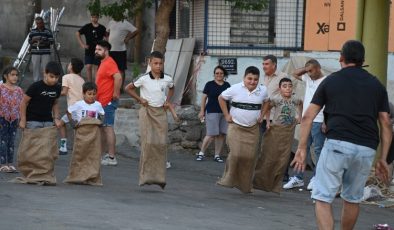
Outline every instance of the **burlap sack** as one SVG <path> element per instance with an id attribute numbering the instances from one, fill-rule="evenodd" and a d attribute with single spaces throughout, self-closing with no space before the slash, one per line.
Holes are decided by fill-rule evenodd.
<path id="1" fill-rule="evenodd" d="M 139 110 L 139 119 L 141 146 L 141 152 L 139 166 L 139 186 L 146 185 L 156 184 L 164 188 L 166 184 L 166 170 L 167 148 L 167 136 L 168 128 L 167 115 L 165 111 L 162 107 L 157 108 L 149 106 L 143 107 Z"/>
<path id="2" fill-rule="evenodd" d="M 102 185 L 101 177 L 100 173 L 101 157 L 101 133 L 100 128 L 101 122 L 97 119 L 88 118 L 81 121 L 76 128 L 74 138 L 74 142 L 72 156 L 69 168 L 69 173 L 67 177 L 64 181 L 66 183 L 87 184 L 92 185 Z"/>
<path id="3" fill-rule="evenodd" d="M 222 178 L 216 183 L 218 184 L 227 187 L 233 188 L 234 187 L 238 189 L 244 193 L 248 193 L 252 192 L 252 184 L 253 174 L 255 166 L 257 154 L 257 150 L 259 138 L 259 125 L 257 124 L 252 127 L 243 127 L 233 123 L 230 123 L 228 127 L 227 136 L 227 143 L 229 147 L 229 153 Z"/>
<path id="4" fill-rule="evenodd" d="M 263 136 L 262 144 L 261 149 L 261 155 L 257 161 L 253 183 L 253 187 L 257 189 L 263 190 L 269 192 L 273 192 L 280 193 L 282 186 L 282 182 L 286 167 L 288 167 L 288 163 L 290 158 L 291 150 L 292 145 L 294 137 L 295 125 L 285 126 L 271 125 L 270 129 L 265 132 Z"/>
<path id="5" fill-rule="evenodd" d="M 56 178 L 54 174 L 54 167 L 55 161 L 58 157 L 57 135 L 58 131 L 56 127 L 51 127 L 32 129 L 25 129 L 22 131 L 22 135 L 18 150 L 18 168 L 23 177 L 14 178 L 13 182 L 20 183 L 28 183 L 44 185 L 56 185 Z"/>

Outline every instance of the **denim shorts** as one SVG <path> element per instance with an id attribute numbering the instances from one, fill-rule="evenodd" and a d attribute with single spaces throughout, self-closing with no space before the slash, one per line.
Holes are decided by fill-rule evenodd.
<path id="1" fill-rule="evenodd" d="M 337 192 L 342 184 L 341 198 L 352 203 L 360 203 L 362 200 L 364 188 L 371 169 L 375 154 L 375 150 L 368 147 L 355 144 L 349 142 L 331 139 L 327 139 L 322 150 L 317 166 L 314 184 L 312 192 L 312 199 L 330 203 L 334 200 Z"/>
<path id="2" fill-rule="evenodd" d="M 227 122 L 225 119 L 223 114 L 221 113 L 206 113 L 205 119 L 206 125 L 206 135 L 211 136 L 216 136 L 220 134 L 227 134 L 228 123 Z"/>
<path id="3" fill-rule="evenodd" d="M 42 121 L 27 121 L 26 124 L 26 128 L 29 129 L 33 129 L 49 127 L 54 126 L 54 122 L 52 121 L 48 122 L 50 121 L 40 122 Z"/>
<path id="4" fill-rule="evenodd" d="M 119 101 L 117 100 L 112 100 L 111 102 L 104 107 L 104 112 L 105 112 L 103 124 L 104 127 L 110 127 L 114 126 L 115 116 L 115 112 L 118 106 Z"/>

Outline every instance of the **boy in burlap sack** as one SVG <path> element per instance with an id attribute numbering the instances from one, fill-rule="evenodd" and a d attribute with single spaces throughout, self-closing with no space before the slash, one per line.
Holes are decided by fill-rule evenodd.
<path id="1" fill-rule="evenodd" d="M 167 147 L 167 142 L 168 124 L 166 111 L 170 105 L 170 100 L 174 92 L 174 86 L 173 79 L 168 75 L 163 72 L 164 60 L 164 56 L 159 52 L 155 51 L 151 53 L 149 63 L 151 71 L 143 75 L 133 83 L 128 84 L 125 88 L 125 91 L 139 102 L 142 106 L 139 112 L 140 133 L 141 143 L 141 151 L 139 167 L 139 186 L 145 185 L 158 184 L 163 190 L 166 184 L 166 169 Z M 135 88 L 140 88 L 140 96 L 135 92 Z M 168 95 L 165 94 L 168 88 Z"/>
<path id="2" fill-rule="evenodd" d="M 260 70 L 252 65 L 245 70 L 245 74 L 242 82 L 234 85 L 222 92 L 218 99 L 222 111 L 225 118 L 229 124 L 227 134 L 227 143 L 229 147 L 229 153 L 222 178 L 216 183 L 223 186 L 232 188 L 235 187 L 244 193 L 248 193 L 252 192 L 252 181 L 257 155 L 257 149 L 259 141 L 259 128 L 258 121 L 262 121 L 262 104 L 267 96 L 267 90 L 265 86 L 259 84 Z M 231 101 L 231 108 L 229 113 L 228 110 L 226 101 Z"/>
<path id="3" fill-rule="evenodd" d="M 61 73 L 61 66 L 56 62 L 48 62 L 45 68 L 43 80 L 38 81 L 32 84 L 27 90 L 24 96 L 20 109 L 20 113 L 21 117 L 19 125 L 23 130 L 21 139 L 18 150 L 18 167 L 22 175 L 14 180 L 14 182 L 23 183 L 56 185 L 56 178 L 54 174 L 54 163 L 58 156 L 57 137 L 58 128 L 60 127 L 60 116 L 58 104 L 58 99 L 61 92 L 61 86 L 57 84 Z"/>
<path id="4" fill-rule="evenodd" d="M 266 191 L 280 193 L 282 186 L 282 182 L 285 170 L 288 165 L 294 136 L 295 126 L 299 123 L 302 110 L 302 100 L 298 99 L 293 96 L 293 88 L 292 81 L 288 78 L 282 78 L 279 83 L 280 94 L 269 99 L 268 108 L 263 109 L 267 111 L 268 115 L 273 107 L 274 111 L 272 123 L 267 119 L 267 131 L 264 133 L 262 142 L 261 153 L 256 165 L 253 183 L 254 188 Z"/>
<path id="5" fill-rule="evenodd" d="M 72 156 L 69 169 L 69 173 L 67 177 L 64 181 L 66 183 L 87 184 L 94 185 L 102 185 L 100 173 L 101 153 L 101 135 L 100 128 L 101 122 L 99 118 L 104 115 L 104 110 L 100 102 L 96 101 L 97 85 L 92 82 L 87 82 L 82 85 L 83 100 L 78 101 L 69 107 L 67 113 L 68 119 L 76 122 L 75 129 L 74 143 Z"/>

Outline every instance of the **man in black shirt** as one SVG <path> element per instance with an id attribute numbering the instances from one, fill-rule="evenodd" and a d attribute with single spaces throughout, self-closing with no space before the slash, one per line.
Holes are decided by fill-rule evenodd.
<path id="1" fill-rule="evenodd" d="M 91 23 L 85 24 L 81 29 L 76 32 L 76 36 L 79 43 L 82 48 L 85 49 L 85 62 L 87 73 L 87 81 L 93 81 L 93 65 L 99 66 L 100 62 L 95 56 L 95 49 L 97 42 L 102 40 L 106 35 L 106 27 L 98 23 L 99 18 L 99 14 L 95 14 L 91 13 Z M 85 35 L 85 42 L 82 41 L 81 35 Z"/>
<path id="2" fill-rule="evenodd" d="M 305 167 L 305 161 L 307 141 L 313 120 L 323 106 L 325 106 L 324 111 L 325 121 L 327 125 L 327 139 L 320 156 L 316 171 L 316 180 L 312 192 L 312 197 L 316 202 L 315 211 L 319 229 L 334 229 L 334 222 L 331 204 L 338 190 L 342 186 L 341 195 L 343 202 L 341 229 L 353 229 L 359 213 L 359 204 L 362 200 L 364 186 L 368 177 L 379 141 L 379 131 L 376 120 L 379 120 L 380 127 L 381 153 L 377 159 L 376 166 L 376 174 L 383 180 L 387 182 L 388 178 L 388 168 L 386 160 L 392 136 L 390 123 L 387 91 L 378 79 L 362 68 L 365 52 L 363 44 L 357 41 L 350 40 L 343 45 L 340 58 L 341 70 L 330 75 L 322 82 L 316 91 L 310 105 L 302 118 L 301 127 L 300 141 L 295 158 L 292 163 L 297 171 L 303 171 Z"/>

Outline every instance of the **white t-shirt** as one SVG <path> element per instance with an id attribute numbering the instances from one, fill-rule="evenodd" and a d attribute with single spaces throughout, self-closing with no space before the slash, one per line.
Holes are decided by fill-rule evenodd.
<path id="1" fill-rule="evenodd" d="M 246 88 L 243 82 L 232 85 L 230 88 L 229 88 L 222 92 L 221 95 L 224 99 L 232 102 L 245 103 L 258 104 L 262 105 L 263 101 L 267 98 L 267 88 L 263 85 L 258 85 L 255 90 L 251 92 Z M 247 110 L 234 107 L 231 107 L 230 114 L 232 118 L 235 123 L 245 127 L 250 127 L 256 124 L 261 112 L 260 110 Z"/>
<path id="2" fill-rule="evenodd" d="M 162 74 L 163 78 L 155 79 L 151 76 L 150 72 L 143 75 L 133 83 L 135 87 L 140 88 L 140 97 L 148 101 L 148 104 L 153 107 L 159 107 L 163 106 L 166 100 L 166 92 L 167 88 L 172 88 L 174 85 L 173 80 L 169 75 L 165 74 Z"/>
<path id="3" fill-rule="evenodd" d="M 64 86 L 68 88 L 67 99 L 67 105 L 70 106 L 77 102 L 78 101 L 83 99 L 82 85 L 85 83 L 84 79 L 80 76 L 76 74 L 67 74 L 63 76 L 62 81 L 62 87 Z"/>
<path id="4" fill-rule="evenodd" d="M 68 107 L 68 112 L 72 114 L 72 119 L 75 121 L 80 122 L 82 118 L 89 117 L 94 118 L 98 118 L 98 115 L 104 115 L 104 110 L 100 102 L 96 101 L 92 104 L 88 104 L 83 100 L 81 100 Z"/>
<path id="5" fill-rule="evenodd" d="M 125 20 L 117 22 L 118 21 L 111 20 L 108 25 L 107 28 L 107 32 L 109 32 L 109 42 L 111 45 L 111 50 L 109 51 L 125 51 L 127 50 L 126 45 L 124 42 L 124 40 L 129 32 L 132 33 L 138 29 L 132 25 L 132 24 Z"/>
<path id="6" fill-rule="evenodd" d="M 303 80 L 306 84 L 305 87 L 305 93 L 303 105 L 303 109 L 302 116 L 304 115 L 317 89 L 320 84 L 326 77 L 327 76 L 323 76 L 323 77 L 316 80 L 312 80 L 309 75 L 305 74 L 302 77 L 302 82 Z M 322 108 L 313 121 L 314 122 L 318 122 L 322 123 L 324 120 L 323 109 L 325 108 Z"/>

